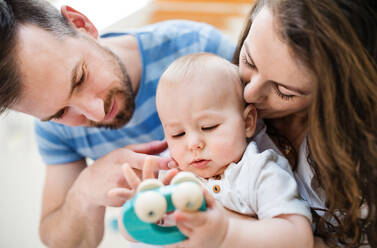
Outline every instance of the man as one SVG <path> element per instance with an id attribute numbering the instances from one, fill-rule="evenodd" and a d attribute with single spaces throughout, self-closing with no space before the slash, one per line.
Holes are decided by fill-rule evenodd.
<path id="1" fill-rule="evenodd" d="M 43 159 L 47 164 L 40 227 L 41 240 L 49 247 L 96 247 L 103 238 L 105 206 L 120 206 L 128 199 L 111 200 L 107 195 L 109 189 L 117 187 L 129 187 L 122 177 L 121 164 L 128 163 L 135 168 L 141 168 L 147 155 L 141 153 L 156 154 L 166 149 L 166 143 L 158 141 L 139 145 L 129 145 L 156 140 L 163 140 L 163 131 L 155 109 L 154 97 L 156 85 L 164 69 L 177 58 L 187 54 L 205 51 L 215 53 L 230 60 L 233 53 L 233 45 L 216 30 L 208 25 L 184 21 L 175 21 L 156 24 L 124 34 L 111 34 L 98 39 L 98 31 L 85 15 L 67 6 L 62 7 L 61 13 L 43 0 L 0 0 L 0 113 L 9 108 L 38 118 L 35 128 L 39 149 Z M 153 157 L 160 168 L 166 168 L 169 160 Z M 87 167 L 86 158 L 96 161 Z"/>

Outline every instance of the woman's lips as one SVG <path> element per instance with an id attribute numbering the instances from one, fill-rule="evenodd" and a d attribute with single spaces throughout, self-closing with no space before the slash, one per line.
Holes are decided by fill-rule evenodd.
<path id="1" fill-rule="evenodd" d="M 114 98 L 113 104 L 111 108 L 111 109 L 107 115 L 106 115 L 104 119 L 105 121 L 112 120 L 115 116 L 117 114 L 118 108 L 117 102 L 115 96 Z"/>
<path id="2" fill-rule="evenodd" d="M 194 168 L 201 169 L 208 167 L 208 162 L 209 164 L 210 160 L 200 159 L 199 160 L 195 160 L 190 163 L 190 165 L 194 167 Z"/>

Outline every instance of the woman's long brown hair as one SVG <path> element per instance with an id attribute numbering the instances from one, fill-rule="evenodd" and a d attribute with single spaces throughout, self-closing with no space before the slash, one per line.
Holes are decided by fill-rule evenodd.
<path id="1" fill-rule="evenodd" d="M 264 0 L 255 2 L 240 39 L 233 61 L 238 64 L 240 50 L 252 23 L 250 16 L 255 14 L 265 4 L 272 12 L 275 19 L 275 26 L 283 41 L 287 44 L 295 58 L 309 69 L 318 88 L 308 113 L 308 143 L 310 155 L 309 162 L 325 191 L 327 210 L 324 215 L 316 215 L 316 235 L 320 236 L 331 246 L 359 247 L 367 242 L 373 247 L 377 247 L 377 64 L 377 9 L 375 0 L 361 0 L 357 1 L 343 0 Z"/>

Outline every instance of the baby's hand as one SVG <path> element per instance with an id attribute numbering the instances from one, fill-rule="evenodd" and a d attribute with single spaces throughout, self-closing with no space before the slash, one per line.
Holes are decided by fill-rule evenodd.
<path id="1" fill-rule="evenodd" d="M 180 243 L 172 245 L 167 247 L 171 248 L 176 247 L 212 247 L 216 248 L 220 247 L 225 238 L 229 223 L 228 216 L 224 214 L 224 208 L 205 190 L 203 190 L 207 206 L 207 210 L 203 212 L 202 211 L 194 212 L 186 212 L 179 210 L 175 210 L 174 216 L 177 226 L 182 233 L 188 237 L 188 239 Z"/>
<path id="2" fill-rule="evenodd" d="M 142 180 L 149 178 L 156 178 L 156 171 L 158 170 L 159 166 L 158 162 L 151 157 L 150 158 L 146 158 L 143 167 L 142 172 L 134 170 L 128 163 L 122 164 L 122 169 L 123 175 L 129 187 L 130 188 L 113 188 L 108 191 L 107 195 L 111 198 L 117 198 L 123 200 L 124 202 L 130 199 L 136 194 L 137 188 Z"/>

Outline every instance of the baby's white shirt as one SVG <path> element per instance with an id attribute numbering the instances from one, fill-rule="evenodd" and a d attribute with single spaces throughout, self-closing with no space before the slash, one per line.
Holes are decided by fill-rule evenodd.
<path id="1" fill-rule="evenodd" d="M 236 212 L 250 216 L 257 215 L 258 219 L 271 218 L 283 214 L 297 214 L 307 217 L 311 222 L 311 214 L 308 205 L 299 196 L 296 182 L 289 164 L 287 160 L 272 149 L 267 149 L 260 153 L 256 143 L 253 141 L 249 143 L 243 156 L 239 162 L 230 164 L 221 176 L 206 179 L 200 178 L 202 183 L 217 201 L 218 201 L 225 207 Z"/>

